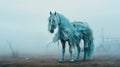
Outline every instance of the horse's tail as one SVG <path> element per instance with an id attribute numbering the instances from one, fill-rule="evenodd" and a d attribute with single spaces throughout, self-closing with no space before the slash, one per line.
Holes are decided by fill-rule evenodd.
<path id="1" fill-rule="evenodd" d="M 92 59 L 92 58 L 94 51 L 94 44 L 93 40 L 94 39 L 90 40 L 88 48 L 88 55 L 86 55 L 90 58 L 88 59 Z"/>

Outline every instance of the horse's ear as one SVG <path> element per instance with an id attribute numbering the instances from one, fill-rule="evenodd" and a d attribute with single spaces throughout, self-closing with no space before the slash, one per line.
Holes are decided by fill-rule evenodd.
<path id="1" fill-rule="evenodd" d="M 56 15 L 56 10 L 54 14 Z"/>
<path id="2" fill-rule="evenodd" d="M 50 15 L 52 15 L 52 12 L 50 10 Z"/>

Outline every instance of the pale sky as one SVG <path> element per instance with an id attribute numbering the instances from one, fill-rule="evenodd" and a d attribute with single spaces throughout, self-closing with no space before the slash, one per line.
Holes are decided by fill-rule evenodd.
<path id="1" fill-rule="evenodd" d="M 120 30 L 119 32 L 120 26 L 120 1 L 118 0 L 0 0 L 0 53 L 4 52 L 9 53 L 10 53 L 10 50 L 8 46 L 8 41 L 11 41 L 14 48 L 20 52 L 24 52 L 33 53 L 35 52 L 39 54 L 46 50 L 46 45 L 48 43 L 51 41 L 54 34 L 49 33 L 47 29 L 48 23 L 49 12 L 52 11 L 52 12 L 56 11 L 63 14 L 66 17 L 71 21 L 83 21 L 88 22 L 89 26 L 92 28 L 94 35 L 95 40 L 95 44 L 98 45 L 101 41 L 101 28 L 105 29 L 104 30 L 104 36 L 107 37 L 120 38 L 119 33 L 120 35 Z M 57 50 L 57 45 L 53 45 L 55 46 L 50 46 L 47 50 L 51 50 L 51 53 L 53 49 Z"/>

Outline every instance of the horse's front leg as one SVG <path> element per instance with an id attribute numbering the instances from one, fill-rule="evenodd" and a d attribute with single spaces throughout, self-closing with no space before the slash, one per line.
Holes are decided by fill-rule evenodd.
<path id="1" fill-rule="evenodd" d="M 70 58 L 70 62 L 74 62 L 74 60 L 72 50 L 72 43 L 71 42 L 67 42 L 69 43 L 69 48 Z"/>
<path id="2" fill-rule="evenodd" d="M 60 59 L 59 62 L 62 63 L 64 62 L 64 58 L 65 50 L 65 45 L 66 41 L 62 40 L 61 39 L 62 49 L 62 54 Z"/>

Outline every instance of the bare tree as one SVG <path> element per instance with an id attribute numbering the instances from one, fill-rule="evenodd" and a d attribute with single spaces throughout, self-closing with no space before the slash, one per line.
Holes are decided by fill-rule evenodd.
<path id="1" fill-rule="evenodd" d="M 13 59 L 14 58 L 18 58 L 19 56 L 19 55 L 18 51 L 15 50 L 12 46 L 12 45 L 11 41 L 8 41 L 8 45 L 11 51 Z"/>

